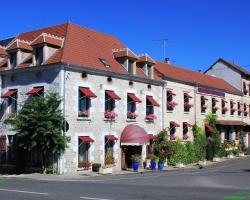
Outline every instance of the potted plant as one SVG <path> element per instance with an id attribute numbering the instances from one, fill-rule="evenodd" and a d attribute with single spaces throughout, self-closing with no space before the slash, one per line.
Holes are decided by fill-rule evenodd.
<path id="1" fill-rule="evenodd" d="M 92 166 L 92 171 L 95 172 L 99 172 L 100 168 L 101 168 L 101 164 L 99 163 L 93 163 Z"/>
<path id="2" fill-rule="evenodd" d="M 150 167 L 151 160 L 155 157 L 154 156 L 153 154 L 149 154 L 146 158 L 145 163 L 145 167 L 143 168 L 149 169 Z"/>
<path id="3" fill-rule="evenodd" d="M 133 169 L 135 172 L 138 172 L 139 167 L 140 155 L 136 154 L 134 155 L 132 155 L 131 158 Z"/>
<path id="4" fill-rule="evenodd" d="M 163 170 L 164 168 L 164 164 L 166 161 L 166 157 L 162 152 L 159 156 L 158 168 L 159 170 Z"/>
<path id="5" fill-rule="evenodd" d="M 157 165 L 159 161 L 159 158 L 157 156 L 153 156 L 155 157 L 151 160 L 151 169 L 154 170 L 157 168 Z"/>

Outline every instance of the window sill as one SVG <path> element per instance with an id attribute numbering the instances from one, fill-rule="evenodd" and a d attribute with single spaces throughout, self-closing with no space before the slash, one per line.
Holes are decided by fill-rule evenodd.
<path id="1" fill-rule="evenodd" d="M 171 110 L 168 110 L 165 112 L 169 113 L 173 113 L 175 111 Z"/>
<path id="2" fill-rule="evenodd" d="M 92 121 L 92 118 L 88 117 L 79 117 L 78 116 L 77 121 Z"/>
<path id="3" fill-rule="evenodd" d="M 189 112 L 185 112 L 184 110 L 184 114 L 190 114 L 190 110 Z"/>
<path id="4" fill-rule="evenodd" d="M 104 118 L 103 120 L 109 122 L 115 122 L 117 120 L 115 118 L 113 119 Z"/>
<path id="5" fill-rule="evenodd" d="M 206 113 L 201 113 L 201 115 L 206 115 Z"/>
<path id="6" fill-rule="evenodd" d="M 136 122 L 138 120 L 134 119 L 126 119 L 126 122 Z"/>
<path id="7" fill-rule="evenodd" d="M 145 119 L 145 122 L 148 123 L 154 123 L 154 120 Z"/>

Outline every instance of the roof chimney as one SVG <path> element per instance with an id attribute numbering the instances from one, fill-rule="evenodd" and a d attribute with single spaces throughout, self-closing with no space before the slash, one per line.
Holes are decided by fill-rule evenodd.
<path id="1" fill-rule="evenodd" d="M 170 58 L 165 58 L 164 62 L 168 64 L 170 64 Z"/>

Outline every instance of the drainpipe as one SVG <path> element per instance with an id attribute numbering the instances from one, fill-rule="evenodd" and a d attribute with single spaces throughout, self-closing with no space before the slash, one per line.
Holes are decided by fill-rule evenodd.
<path id="1" fill-rule="evenodd" d="M 195 125 L 197 122 L 197 107 L 196 100 L 197 94 L 198 84 L 196 84 L 196 87 L 194 89 L 194 117 Z"/>
<path id="2" fill-rule="evenodd" d="M 164 123 L 165 117 L 164 118 L 165 114 L 165 106 L 164 97 L 164 93 L 165 89 L 164 91 L 165 87 L 165 82 L 162 86 L 162 129 L 166 128 L 164 127 Z M 166 84 L 167 86 L 167 83 Z"/>

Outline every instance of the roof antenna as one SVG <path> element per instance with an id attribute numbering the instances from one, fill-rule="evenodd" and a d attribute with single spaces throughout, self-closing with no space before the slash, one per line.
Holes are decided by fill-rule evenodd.
<path id="1" fill-rule="evenodd" d="M 173 46 L 171 44 L 167 44 L 168 39 L 166 38 L 161 38 L 163 39 L 154 40 L 152 41 L 159 42 L 160 42 L 163 48 L 163 59 L 164 61 L 166 57 L 167 59 L 166 52 L 166 47 L 169 46 Z"/>

